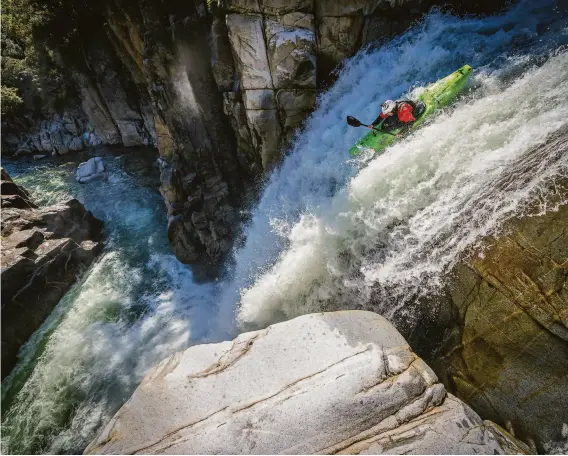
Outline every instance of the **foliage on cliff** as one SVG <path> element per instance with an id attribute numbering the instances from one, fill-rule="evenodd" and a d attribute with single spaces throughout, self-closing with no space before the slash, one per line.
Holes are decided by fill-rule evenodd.
<path id="1" fill-rule="evenodd" d="M 50 33 L 60 34 L 62 30 L 69 30 L 68 22 L 71 18 L 67 16 L 67 26 L 56 31 L 54 20 L 53 5 L 61 3 L 57 0 L 50 2 L 42 2 L 35 0 L 3 0 L 2 7 L 1 53 L 2 57 L 1 72 L 2 80 L 1 99 L 4 125 L 14 122 L 18 123 L 18 116 L 27 111 L 38 112 L 47 109 L 56 108 L 64 102 L 70 88 L 61 65 L 54 50 L 53 41 L 48 39 Z"/>

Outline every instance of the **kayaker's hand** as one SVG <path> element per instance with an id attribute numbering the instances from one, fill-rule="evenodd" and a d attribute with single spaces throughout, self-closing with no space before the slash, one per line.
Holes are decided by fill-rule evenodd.
<path id="1" fill-rule="evenodd" d="M 373 125 L 369 125 L 367 126 L 369 129 L 373 129 Z"/>

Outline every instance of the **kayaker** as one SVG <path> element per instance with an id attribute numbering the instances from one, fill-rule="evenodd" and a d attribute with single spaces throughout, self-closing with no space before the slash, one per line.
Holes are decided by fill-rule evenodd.
<path id="1" fill-rule="evenodd" d="M 417 109 L 417 105 L 413 102 L 409 100 L 399 100 L 395 101 L 391 100 L 386 100 L 381 106 L 382 109 L 380 114 L 377 118 L 368 128 L 373 129 L 380 124 L 380 129 L 387 132 L 403 128 L 403 130 L 396 135 L 398 137 L 402 136 L 410 127 L 414 121 L 416 121 L 415 113 Z"/>

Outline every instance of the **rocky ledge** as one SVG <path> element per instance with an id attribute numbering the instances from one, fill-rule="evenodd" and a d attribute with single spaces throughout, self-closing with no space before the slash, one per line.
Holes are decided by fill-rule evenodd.
<path id="1" fill-rule="evenodd" d="M 516 217 L 508 221 L 501 236 L 484 239 L 485 249 L 473 252 L 468 262 L 457 265 L 452 273 L 449 289 L 449 309 L 445 313 L 452 316 L 450 325 L 446 330 L 443 344 L 436 354 L 433 366 L 449 389 L 486 417 L 503 424 L 518 437 L 528 442 L 533 441 L 538 452 L 566 453 L 568 449 L 568 403 L 566 399 L 568 388 L 568 207 L 568 181 L 558 183 L 550 190 L 547 205 L 556 209 L 534 217 Z"/>
<path id="2" fill-rule="evenodd" d="M 303 316 L 259 331 L 242 334 L 232 341 L 191 347 L 164 360 L 148 373 L 140 386 L 98 437 L 86 448 L 86 453 L 123 454 L 145 453 L 194 454 L 361 454 L 395 453 L 442 454 L 485 454 L 526 453 L 529 449 L 492 422 L 484 421 L 464 403 L 446 392 L 434 373 L 412 350 L 397 330 L 383 317 L 367 311 L 344 311 Z"/>
<path id="3" fill-rule="evenodd" d="M 75 199 L 48 207 L 38 208 L 24 189 L 13 182 L 9 175 L 2 168 L 1 195 L 2 206 L 1 219 L 2 251 L 1 285 L 2 289 L 1 330 L 2 378 L 8 375 L 16 363 L 18 350 L 41 324 L 68 289 L 76 280 L 78 274 L 91 263 L 102 248 L 101 238 L 102 222 L 94 217 L 80 202 Z"/>

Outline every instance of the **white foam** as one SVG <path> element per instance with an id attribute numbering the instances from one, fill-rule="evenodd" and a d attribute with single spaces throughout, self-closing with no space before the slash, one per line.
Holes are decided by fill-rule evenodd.
<path id="1" fill-rule="evenodd" d="M 485 19 L 462 19 L 434 13 L 418 28 L 378 50 L 360 53 L 345 65 L 336 84 L 318 99 L 318 107 L 298 136 L 281 169 L 272 176 L 248 226 L 245 246 L 236 252 L 236 265 L 231 283 L 226 286 L 220 304 L 218 325 L 226 331 L 261 326 L 306 312 L 366 305 L 372 284 L 379 282 L 404 289 L 404 284 L 428 277 L 432 286 L 439 284 L 439 277 L 468 245 L 497 225 L 502 218 L 509 216 L 554 169 L 543 166 L 534 182 L 521 189 L 491 195 L 491 184 L 499 181 L 516 162 L 564 123 L 566 96 L 562 79 L 566 79 L 563 55 L 538 70 L 534 64 L 559 43 L 549 37 L 537 37 L 537 25 L 553 10 L 526 1 L 502 16 Z M 476 68 L 473 93 L 465 95 L 455 111 L 447 111 L 416 134 L 393 147 L 379 159 L 369 152 L 356 161 L 350 160 L 346 150 L 365 132 L 345 126 L 345 117 L 350 114 L 369 122 L 375 117 L 381 100 L 398 97 L 403 91 L 441 78 L 467 62 Z M 549 24 L 556 40 L 567 41 L 562 26 Z M 465 217 L 473 217 L 472 227 L 462 226 Z M 490 204 L 475 199 L 483 193 Z M 524 78 L 510 85 L 526 71 Z M 356 176 L 361 165 L 368 166 Z"/>

